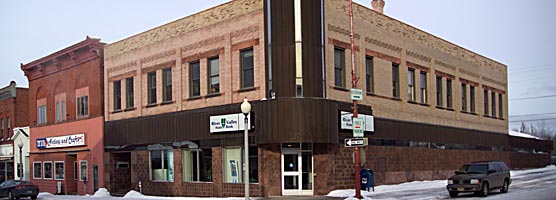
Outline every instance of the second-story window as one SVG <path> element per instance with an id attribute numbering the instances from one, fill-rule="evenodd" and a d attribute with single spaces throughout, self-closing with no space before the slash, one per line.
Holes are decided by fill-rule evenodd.
<path id="1" fill-rule="evenodd" d="M 452 101 L 452 80 L 450 79 L 446 79 L 446 92 L 447 108 L 453 108 Z"/>
<path id="2" fill-rule="evenodd" d="M 121 110 L 121 81 L 119 80 L 113 82 L 113 110 Z"/>
<path id="3" fill-rule="evenodd" d="M 392 93 L 393 91 L 392 96 L 395 98 L 399 98 L 400 93 L 399 90 L 399 64 L 395 63 L 392 63 Z"/>
<path id="4" fill-rule="evenodd" d="M 12 137 L 11 132 L 11 122 L 9 116 L 7 119 L 6 117 L 7 129 L 7 134 L 6 132 L 7 137 L 6 140 L 8 140 Z"/>
<path id="5" fill-rule="evenodd" d="M 492 109 L 492 117 L 496 117 L 497 114 L 496 109 L 496 94 L 493 90 L 491 93 L 491 97 L 492 105 L 491 103 Z"/>
<path id="6" fill-rule="evenodd" d="M 147 75 L 148 81 L 147 87 L 148 91 L 148 104 L 155 104 L 157 103 L 156 84 L 156 71 L 155 71 L 148 73 L 148 77 Z"/>
<path id="7" fill-rule="evenodd" d="M 247 88 L 254 87 L 254 57 L 253 48 L 248 48 L 250 49 L 245 49 L 240 51 L 240 65 L 241 73 L 240 77 L 241 79 L 241 83 L 240 88 Z"/>
<path id="8" fill-rule="evenodd" d="M 126 78 L 126 108 L 130 108 L 134 107 L 134 82 L 133 77 L 128 77 L 130 78 Z"/>
<path id="9" fill-rule="evenodd" d="M 436 105 L 441 107 L 443 106 L 442 85 L 442 78 L 441 76 L 437 76 L 436 79 Z"/>
<path id="10" fill-rule="evenodd" d="M 461 110 L 463 111 L 467 111 L 467 87 L 465 83 L 462 83 L 461 86 Z"/>
<path id="11" fill-rule="evenodd" d="M 37 124 L 46 124 L 47 119 L 46 112 L 46 105 L 42 105 L 37 107 Z"/>
<path id="12" fill-rule="evenodd" d="M 484 106 L 483 108 L 484 110 L 484 115 L 488 115 L 489 113 L 489 109 L 488 105 L 489 99 L 488 94 L 488 90 L 485 89 L 484 92 L 483 96 L 484 98 L 483 102 Z"/>
<path id="13" fill-rule="evenodd" d="M 415 70 L 410 68 L 408 71 L 408 100 L 411 101 L 415 101 Z"/>
<path id="14" fill-rule="evenodd" d="M 199 61 L 196 61 L 189 64 L 190 68 L 189 74 L 190 80 L 190 97 L 196 97 L 200 96 L 200 65 Z"/>
<path id="15" fill-rule="evenodd" d="M 499 94 L 498 95 L 498 102 L 499 110 L 498 115 L 499 113 L 499 118 L 503 118 L 503 98 L 501 93 Z"/>
<path id="16" fill-rule="evenodd" d="M 163 74 L 162 80 L 163 82 L 163 102 L 168 102 L 172 101 L 172 68 L 167 68 L 162 70 Z"/>
<path id="17" fill-rule="evenodd" d="M 470 111 L 471 113 L 475 113 L 475 87 L 472 85 L 470 85 L 470 96 L 469 94 L 470 98 Z"/>
<path id="18" fill-rule="evenodd" d="M 370 93 L 374 93 L 374 75 L 373 71 L 374 71 L 373 61 L 373 57 L 366 57 L 366 92 Z"/>
<path id="19" fill-rule="evenodd" d="M 420 75 L 420 99 L 421 103 L 426 103 L 428 102 L 427 93 L 427 81 L 426 74 L 425 72 L 421 72 Z"/>
<path id="20" fill-rule="evenodd" d="M 335 47 L 337 48 L 334 48 L 334 82 L 336 87 L 340 87 L 345 88 L 345 50 L 340 48 Z"/>
<path id="21" fill-rule="evenodd" d="M 88 96 L 80 96 L 82 97 L 78 97 L 76 102 L 77 106 L 77 114 L 78 118 L 81 117 L 85 117 L 89 115 L 89 109 L 88 100 Z"/>
<path id="22" fill-rule="evenodd" d="M 208 84 L 208 94 L 216 94 L 220 92 L 220 88 L 219 69 L 219 60 L 218 56 L 213 58 L 209 58 L 207 62 L 208 66 L 208 78 L 207 76 Z"/>
<path id="23" fill-rule="evenodd" d="M 2 135 L 2 139 L 3 141 L 4 133 L 4 125 L 3 120 L 4 119 L 0 118 L 0 127 L 1 127 L 0 131 L 0 135 Z"/>

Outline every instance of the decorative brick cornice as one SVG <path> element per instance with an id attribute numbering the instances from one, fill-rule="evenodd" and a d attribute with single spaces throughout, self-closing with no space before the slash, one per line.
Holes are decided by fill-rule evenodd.
<path id="1" fill-rule="evenodd" d="M 109 78 L 108 77 L 108 82 L 112 82 L 118 80 L 124 79 L 125 78 L 132 77 L 136 76 L 137 72 L 138 71 L 131 71 L 118 75 L 113 76 Z"/>
<path id="2" fill-rule="evenodd" d="M 455 76 L 441 71 L 439 71 L 435 69 L 435 74 L 438 76 L 442 76 L 442 77 L 454 80 L 455 78 Z"/>
<path id="3" fill-rule="evenodd" d="M 256 39 L 253 39 L 241 42 L 236 43 L 231 46 L 231 50 L 234 51 L 235 51 L 251 47 L 259 45 L 259 38 L 254 38 Z"/>
<path id="4" fill-rule="evenodd" d="M 141 71 L 142 74 L 148 73 L 150 72 L 159 70 L 164 68 L 173 67 L 176 65 L 176 61 L 174 60 L 171 61 L 159 64 L 152 66 L 142 68 Z"/>
<path id="5" fill-rule="evenodd" d="M 416 70 L 424 71 L 428 73 L 430 70 L 429 68 L 418 64 L 412 62 L 406 61 L 406 66 L 409 68 L 418 69 Z"/>
<path id="6" fill-rule="evenodd" d="M 470 85 L 477 87 L 478 87 L 479 84 L 476 82 L 465 79 L 460 77 L 459 80 L 460 82 Z"/>
<path id="7" fill-rule="evenodd" d="M 233 38 L 242 36 L 247 35 L 251 33 L 258 33 L 260 29 L 259 26 L 255 25 L 238 30 L 234 31 L 230 33 L 230 37 L 232 37 Z"/>
<path id="8" fill-rule="evenodd" d="M 365 38 L 365 42 L 376 45 L 377 46 L 394 51 L 398 53 L 400 53 L 402 49 L 402 48 L 399 47 L 386 42 L 381 41 L 377 39 L 366 37 Z"/>
<path id="9" fill-rule="evenodd" d="M 502 82 L 492 79 L 488 77 L 483 76 L 482 79 L 489 82 L 497 84 L 501 86 L 505 86 L 506 84 Z"/>
<path id="10" fill-rule="evenodd" d="M 328 38 L 328 44 L 331 44 L 336 47 L 340 47 L 341 48 L 350 50 L 351 48 L 351 44 L 349 43 L 338 40 L 332 38 Z M 356 52 L 358 52 L 360 50 L 359 47 L 360 46 L 355 45 L 354 47 Z"/>
<path id="11" fill-rule="evenodd" d="M 146 57 L 141 59 L 141 63 L 146 63 L 161 59 L 171 56 L 175 55 L 176 54 L 176 50 L 174 49 L 173 49 L 163 52 L 150 56 Z"/>
<path id="12" fill-rule="evenodd" d="M 351 31 L 347 29 L 345 29 L 341 27 L 332 25 L 333 24 L 328 24 L 328 30 L 334 32 L 347 36 L 350 36 Z M 354 33 L 354 37 L 355 39 L 359 39 L 361 37 L 358 33 Z"/>
<path id="13" fill-rule="evenodd" d="M 365 51 L 366 55 L 367 55 L 378 58 L 389 61 L 395 63 L 399 64 L 401 63 L 401 59 L 396 57 L 384 54 L 373 50 L 367 49 Z"/>
<path id="14" fill-rule="evenodd" d="M 107 73 L 111 73 L 123 70 L 130 68 L 134 66 L 137 66 L 137 61 L 133 61 L 131 62 L 130 62 L 120 65 L 113 67 L 111 67 L 107 69 Z"/>
<path id="15" fill-rule="evenodd" d="M 418 54 L 418 53 L 407 50 L 406 51 L 406 55 L 417 59 L 428 63 L 431 62 L 432 59 L 431 58 L 421 54 Z"/>
<path id="16" fill-rule="evenodd" d="M 218 48 L 210 50 L 200 53 L 189 55 L 183 58 L 182 59 L 182 64 L 188 63 L 194 61 L 199 60 L 203 58 L 213 57 L 219 55 L 223 55 L 225 50 L 224 49 L 223 47 L 219 48 Z"/>
<path id="17" fill-rule="evenodd" d="M 437 65 L 442 66 L 451 70 L 455 71 L 456 69 L 456 67 L 452 65 L 448 64 L 438 60 L 434 60 L 434 63 Z"/>
<path id="18" fill-rule="evenodd" d="M 460 68 L 457 70 L 461 73 L 477 78 L 480 78 L 479 74 L 478 74 L 474 72 L 469 71 L 461 68 Z"/>
<path id="19" fill-rule="evenodd" d="M 192 50 L 198 49 L 219 43 L 220 42 L 225 40 L 227 36 L 221 35 L 219 36 L 218 36 L 210 38 L 197 42 L 187 45 L 181 48 L 182 53 L 185 52 Z"/>

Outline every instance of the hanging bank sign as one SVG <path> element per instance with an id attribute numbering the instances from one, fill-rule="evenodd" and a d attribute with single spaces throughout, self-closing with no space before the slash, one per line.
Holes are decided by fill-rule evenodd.
<path id="1" fill-rule="evenodd" d="M 340 117 L 340 128 L 343 129 L 348 130 L 352 130 L 353 128 L 353 119 L 352 121 L 353 114 L 348 112 L 342 111 L 341 110 Z M 362 126 L 364 126 L 363 130 L 365 131 L 374 132 L 374 117 L 370 115 L 360 114 L 358 114 L 358 118 L 362 120 L 363 120 L 363 122 Z"/>
<path id="2" fill-rule="evenodd" d="M 76 146 L 81 146 L 85 145 L 85 134 L 81 133 L 83 134 L 77 134 L 62 136 L 52 137 L 42 138 L 38 138 L 36 141 L 36 145 L 38 149 L 53 148 L 71 147 Z"/>
<path id="3" fill-rule="evenodd" d="M 236 114 L 221 115 L 215 116 L 210 116 L 210 132 L 213 133 L 220 132 L 239 131 L 243 131 L 244 129 L 244 115 L 243 113 L 240 113 Z M 251 117 L 249 113 L 247 117 L 248 119 L 248 130 L 252 129 L 251 128 Z"/>

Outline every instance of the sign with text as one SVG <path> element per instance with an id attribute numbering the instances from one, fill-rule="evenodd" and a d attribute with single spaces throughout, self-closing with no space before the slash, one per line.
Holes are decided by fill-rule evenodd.
<path id="1" fill-rule="evenodd" d="M 72 147 L 77 146 L 81 146 L 85 145 L 85 134 L 81 133 L 83 134 L 76 134 L 63 136 L 51 137 L 43 138 L 39 138 L 36 140 L 36 144 L 38 149 L 53 148 Z"/>
<path id="2" fill-rule="evenodd" d="M 358 118 L 354 118 L 352 119 L 353 125 L 353 137 L 364 137 L 365 119 L 366 118 L 359 117 Z"/>
<path id="3" fill-rule="evenodd" d="M 240 131 L 244 130 L 244 117 L 245 117 L 243 113 L 240 113 L 236 114 L 231 114 L 225 115 L 211 116 L 209 121 L 210 125 L 210 133 L 223 132 L 236 131 Z M 248 130 L 252 129 L 251 128 L 251 125 L 250 114 L 247 115 L 248 121 Z"/>
<path id="4" fill-rule="evenodd" d="M 352 88 L 350 92 L 351 98 L 351 100 L 363 100 L 363 90 L 359 89 L 356 89 Z"/>
<path id="5" fill-rule="evenodd" d="M 345 147 L 354 147 L 367 146 L 368 144 L 368 139 L 366 138 L 346 138 L 345 141 Z"/>
<path id="6" fill-rule="evenodd" d="M 348 112 L 342 111 L 340 114 L 340 128 L 346 130 L 352 130 L 353 128 L 353 122 L 352 118 L 353 114 Z M 364 119 L 364 131 L 374 132 L 374 117 L 370 115 L 360 114 L 358 114 L 358 118 L 360 118 Z"/>

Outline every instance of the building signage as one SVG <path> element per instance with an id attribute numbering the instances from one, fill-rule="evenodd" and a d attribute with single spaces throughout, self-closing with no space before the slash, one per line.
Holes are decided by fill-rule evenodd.
<path id="1" fill-rule="evenodd" d="M 352 130 L 353 128 L 353 122 L 352 118 L 353 114 L 348 112 L 342 111 L 340 115 L 340 128 L 346 130 Z M 358 118 L 360 118 L 364 119 L 364 131 L 374 132 L 374 117 L 370 115 L 360 114 L 358 114 Z"/>
<path id="2" fill-rule="evenodd" d="M 353 123 L 353 137 L 364 137 L 365 119 L 364 117 L 357 117 L 352 119 Z"/>
<path id="3" fill-rule="evenodd" d="M 72 147 L 77 146 L 81 146 L 85 145 L 85 134 L 72 134 L 74 135 L 59 136 L 55 137 L 39 138 L 36 141 L 36 145 L 38 149 L 53 148 Z"/>
<path id="4" fill-rule="evenodd" d="M 215 116 L 210 116 L 210 133 L 223 132 L 236 131 L 240 131 L 244 130 L 244 115 L 243 113 L 240 113 L 236 114 L 221 115 Z M 251 128 L 251 124 L 250 115 L 249 113 L 247 117 L 248 119 L 248 130 L 252 129 Z"/>
<path id="5" fill-rule="evenodd" d="M 367 146 L 368 144 L 368 139 L 366 138 L 346 138 L 345 141 L 345 147 L 354 147 Z"/>
<path id="6" fill-rule="evenodd" d="M 363 90 L 359 89 L 356 89 L 352 88 L 350 92 L 351 96 L 351 100 L 363 100 Z"/>

